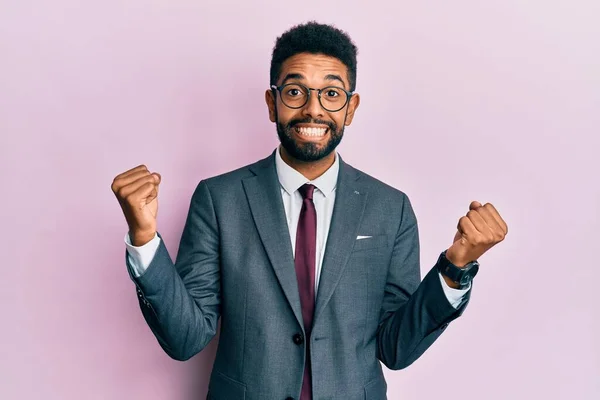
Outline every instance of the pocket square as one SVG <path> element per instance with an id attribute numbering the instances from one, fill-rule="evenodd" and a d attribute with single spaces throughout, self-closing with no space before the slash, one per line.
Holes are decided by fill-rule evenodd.
<path id="1" fill-rule="evenodd" d="M 372 236 L 364 236 L 358 235 L 356 239 L 358 240 L 372 238 Z"/>

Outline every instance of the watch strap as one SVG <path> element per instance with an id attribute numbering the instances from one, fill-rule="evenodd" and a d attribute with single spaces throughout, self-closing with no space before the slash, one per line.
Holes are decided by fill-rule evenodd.
<path id="1" fill-rule="evenodd" d="M 479 265 L 477 261 L 472 261 L 462 268 L 455 265 L 447 259 L 445 250 L 440 255 L 437 265 L 439 272 L 446 276 L 454 282 L 459 285 L 459 289 L 464 289 L 468 287 L 473 277 L 474 277 L 478 270 Z"/>

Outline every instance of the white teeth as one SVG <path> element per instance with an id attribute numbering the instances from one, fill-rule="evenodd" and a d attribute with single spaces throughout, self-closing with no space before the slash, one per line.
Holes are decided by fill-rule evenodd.
<path id="1" fill-rule="evenodd" d="M 327 129 L 327 128 L 304 127 L 299 127 L 301 128 L 296 128 L 296 131 L 302 135 L 313 137 L 317 137 L 322 136 L 326 133 Z"/>

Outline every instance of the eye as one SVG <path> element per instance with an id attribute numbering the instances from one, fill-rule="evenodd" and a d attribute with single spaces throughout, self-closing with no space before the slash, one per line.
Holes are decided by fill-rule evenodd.
<path id="1" fill-rule="evenodd" d="M 304 91 L 301 87 L 294 85 L 292 86 L 288 86 L 285 91 L 284 94 L 288 97 L 300 97 L 304 96 Z"/>
<path id="2" fill-rule="evenodd" d="M 325 95 L 328 97 L 333 98 L 340 96 L 340 94 L 337 90 L 333 89 L 328 89 L 325 91 Z"/>

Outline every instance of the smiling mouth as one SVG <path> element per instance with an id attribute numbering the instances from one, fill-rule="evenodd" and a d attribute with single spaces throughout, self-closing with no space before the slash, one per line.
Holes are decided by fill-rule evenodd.
<path id="1" fill-rule="evenodd" d="M 321 138 L 325 136 L 329 130 L 329 128 L 319 127 L 295 127 L 294 129 L 297 134 L 302 137 L 309 138 Z"/>

